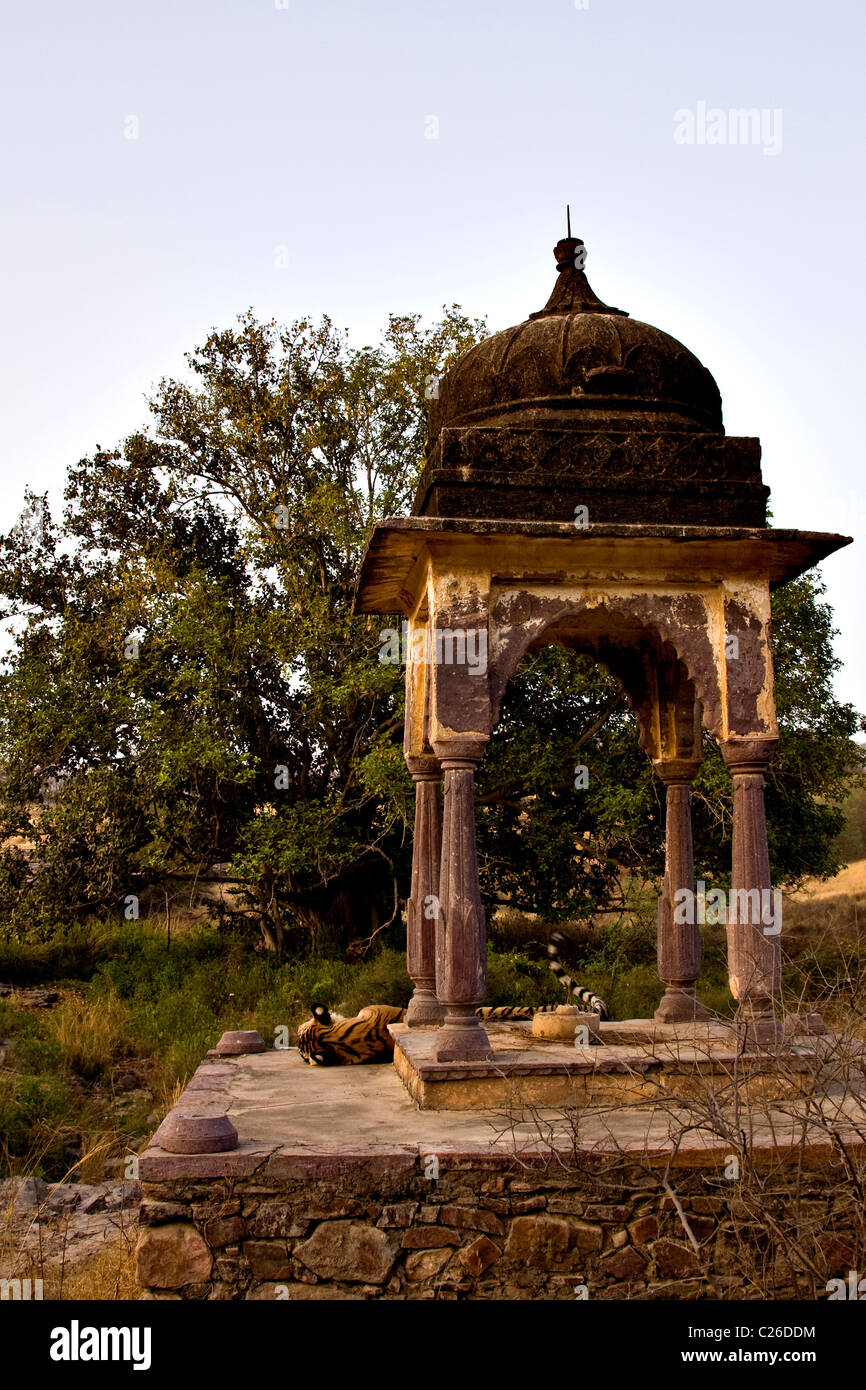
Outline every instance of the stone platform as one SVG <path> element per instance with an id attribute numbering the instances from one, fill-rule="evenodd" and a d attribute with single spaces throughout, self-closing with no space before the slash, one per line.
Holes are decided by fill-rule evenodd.
<path id="1" fill-rule="evenodd" d="M 293 1048 L 203 1061 L 171 1114 L 227 1115 L 237 1131 L 237 1146 L 228 1152 L 177 1154 L 160 1146 L 173 1130 L 169 1115 L 139 1158 L 142 1200 L 136 1270 L 145 1297 L 207 1299 L 573 1299 L 582 1287 L 598 1298 L 746 1298 L 767 1265 L 759 1221 L 766 1206 L 809 1247 L 805 1274 L 781 1256 L 769 1275 L 774 1297 L 817 1297 L 808 1272 L 856 1268 L 856 1191 L 847 1192 L 846 1163 L 864 1172 L 866 1115 L 861 1099 L 845 1092 L 738 1109 L 730 1127 L 707 1125 L 708 1108 L 647 1101 L 567 1112 L 550 1107 L 450 1111 L 418 1109 L 392 1065 L 326 1069 L 306 1066 Z M 731 1181 L 731 1150 L 743 1145 L 741 1178 Z M 744 1231 L 756 1233 L 754 1251 L 744 1245 Z"/>
<path id="2" fill-rule="evenodd" d="M 734 1026 L 719 1022 L 659 1024 L 644 1019 L 600 1023 L 601 1044 L 582 1046 L 533 1036 L 531 1022 L 485 1023 L 493 1051 L 490 1061 L 440 1062 L 433 1057 L 437 1030 L 397 1024 L 389 1028 L 395 1040 L 394 1066 L 411 1096 L 422 1110 L 471 1110 L 510 1105 L 560 1105 L 584 1108 L 616 1103 L 628 1104 L 703 1094 L 709 1086 L 728 1097 L 776 1099 L 809 1093 L 819 1064 L 819 1045 L 806 1034 L 785 1041 L 774 1054 L 743 1052 Z"/>

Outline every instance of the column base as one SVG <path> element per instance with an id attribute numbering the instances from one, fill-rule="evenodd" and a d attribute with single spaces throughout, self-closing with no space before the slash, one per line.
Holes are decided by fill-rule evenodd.
<path id="1" fill-rule="evenodd" d="M 407 1009 L 405 1020 L 406 1024 L 411 1027 L 439 1026 L 444 1022 L 445 1012 L 438 1000 L 432 985 L 426 985 L 416 984 L 414 992 Z"/>
<path id="2" fill-rule="evenodd" d="M 694 985 L 668 984 L 664 994 L 654 1014 L 654 1021 L 660 1023 L 673 1023 L 706 1020 L 710 1018 L 709 1012 L 697 998 Z"/>
<path id="3" fill-rule="evenodd" d="M 492 1059 L 492 1048 L 486 1033 L 474 1011 L 474 1006 L 448 1006 L 448 1011 L 443 1024 L 437 1034 L 433 1049 L 433 1059 L 440 1062 L 486 1061 Z"/>
<path id="4" fill-rule="evenodd" d="M 782 1022 L 773 1015 L 772 1008 L 762 1012 L 741 1012 L 737 1021 L 743 1035 L 745 1050 L 773 1051 L 784 1042 L 784 1027 Z"/>

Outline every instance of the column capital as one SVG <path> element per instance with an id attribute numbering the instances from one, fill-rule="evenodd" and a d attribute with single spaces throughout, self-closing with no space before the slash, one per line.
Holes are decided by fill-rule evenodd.
<path id="1" fill-rule="evenodd" d="M 452 735 L 445 739 L 436 739 L 433 743 L 435 755 L 444 768 L 458 766 L 475 767 L 483 760 L 489 740 L 489 735 L 470 734 L 466 735 Z"/>
<path id="2" fill-rule="evenodd" d="M 660 779 L 666 786 L 680 785 L 691 785 L 700 768 L 702 759 L 659 759 L 654 761 L 654 767 Z"/>
<path id="3" fill-rule="evenodd" d="M 430 780 L 438 781 L 441 777 L 441 766 L 438 758 L 433 754 L 405 754 L 405 762 L 410 773 L 415 781 Z"/>
<path id="4" fill-rule="evenodd" d="M 733 774 L 752 774 L 765 772 L 769 765 L 778 742 L 778 736 L 764 738 L 731 739 L 720 741 L 721 752 L 726 764 Z"/>

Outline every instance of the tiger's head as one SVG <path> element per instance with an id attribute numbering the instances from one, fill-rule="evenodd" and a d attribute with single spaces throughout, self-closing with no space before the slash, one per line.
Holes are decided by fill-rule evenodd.
<path id="1" fill-rule="evenodd" d="M 334 1050 L 329 1034 L 336 1025 L 345 1021 L 341 1015 L 332 1014 L 325 1005 L 316 1005 L 313 1009 L 311 1018 L 298 1027 L 298 1050 L 301 1057 L 306 1063 L 325 1066 L 339 1064 L 339 1059 Z"/>

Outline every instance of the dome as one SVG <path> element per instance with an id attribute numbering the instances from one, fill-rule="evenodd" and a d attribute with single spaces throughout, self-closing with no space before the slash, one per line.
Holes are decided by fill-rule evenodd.
<path id="1" fill-rule="evenodd" d="M 489 337 L 462 355 L 440 380 L 430 411 L 427 454 L 412 506 L 416 516 L 480 519 L 574 521 L 578 514 L 593 523 L 765 527 L 768 490 L 761 477 L 759 440 L 725 436 L 720 395 L 713 377 L 696 356 L 674 337 L 598 300 L 584 275 L 585 246 L 569 232 L 554 248 L 558 274 L 548 303 L 519 325 Z"/>
<path id="2" fill-rule="evenodd" d="M 430 415 L 431 442 L 445 426 L 551 426 L 593 431 L 601 427 L 632 431 L 681 429 L 723 433 L 721 399 L 714 379 L 697 357 L 673 337 L 602 303 L 591 290 L 582 268 L 586 251 L 580 239 L 567 236 L 555 248 L 558 276 L 548 304 L 521 324 L 493 335 L 462 355 L 441 380 Z"/>

